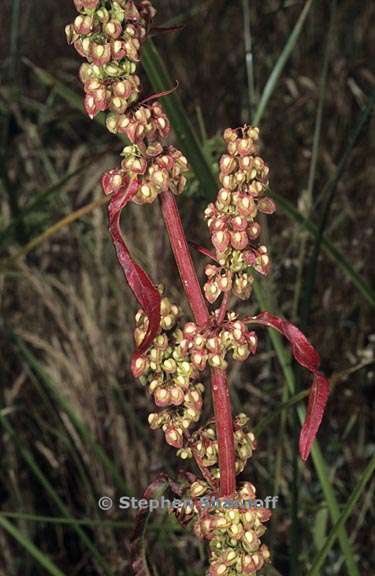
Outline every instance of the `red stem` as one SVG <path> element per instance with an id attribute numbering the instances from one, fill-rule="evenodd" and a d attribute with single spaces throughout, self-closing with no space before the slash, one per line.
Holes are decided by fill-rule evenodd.
<path id="1" fill-rule="evenodd" d="M 198 279 L 186 238 L 174 194 L 169 191 L 159 195 L 161 210 L 184 289 L 196 322 L 200 326 L 205 326 L 208 322 L 210 315 Z M 231 496 L 236 488 L 234 443 L 232 411 L 226 372 L 218 369 L 211 369 L 212 392 L 219 450 L 220 488 L 220 497 Z"/>
<path id="2" fill-rule="evenodd" d="M 205 326 L 209 319 L 209 312 L 203 295 L 200 286 L 186 238 L 174 194 L 169 191 L 159 195 L 162 213 L 170 241 L 183 286 L 189 303 L 197 324 L 201 327 Z"/>

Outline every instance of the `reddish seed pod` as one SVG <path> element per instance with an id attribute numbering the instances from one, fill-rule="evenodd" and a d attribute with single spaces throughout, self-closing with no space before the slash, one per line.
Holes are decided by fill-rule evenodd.
<path id="1" fill-rule="evenodd" d="M 210 264 L 208 264 L 205 269 L 205 274 L 206 274 L 208 278 L 212 278 L 216 276 L 219 271 L 219 269 L 217 266 Z"/>
<path id="2" fill-rule="evenodd" d="M 202 371 L 206 368 L 207 362 L 207 355 L 204 351 L 200 350 L 193 350 L 191 353 L 191 361 L 194 367 L 201 371 Z"/>
<path id="3" fill-rule="evenodd" d="M 207 351 L 208 349 L 211 353 L 218 354 L 221 352 L 221 342 L 219 337 L 215 336 L 208 338 L 206 343 Z"/>
<path id="4" fill-rule="evenodd" d="M 266 197 L 261 199 L 258 203 L 258 210 L 263 213 L 266 214 L 273 214 L 276 210 L 276 206 L 272 199 L 268 197 Z"/>
<path id="5" fill-rule="evenodd" d="M 170 405 L 171 401 L 171 395 L 170 390 L 164 387 L 158 387 L 154 393 L 154 398 L 155 404 L 159 407 L 166 407 Z"/>
<path id="6" fill-rule="evenodd" d="M 242 250 L 246 248 L 249 242 L 249 240 L 246 232 L 245 231 L 239 232 L 241 231 L 232 232 L 230 233 L 231 243 L 232 247 L 237 250 Z"/>
<path id="7" fill-rule="evenodd" d="M 135 355 L 132 360 L 131 367 L 132 373 L 135 378 L 139 378 L 146 372 L 148 364 L 147 359 L 144 357 L 139 355 Z"/>
<path id="8" fill-rule="evenodd" d="M 245 231 L 248 225 L 248 222 L 246 218 L 242 216 L 235 216 L 235 217 L 231 219 L 230 224 L 233 231 L 240 232 Z"/>
<path id="9" fill-rule="evenodd" d="M 80 35 L 87 35 L 92 31 L 93 25 L 93 20 L 92 16 L 84 15 L 80 15 L 75 18 L 73 26 L 75 31 L 75 32 Z"/>
<path id="10" fill-rule="evenodd" d="M 258 339 L 255 332 L 253 331 L 245 333 L 246 339 L 250 348 L 251 353 L 254 354 L 256 353 L 257 347 Z"/>
<path id="11" fill-rule="evenodd" d="M 243 194 L 239 194 L 236 198 L 236 206 L 240 215 L 246 217 L 254 217 L 256 214 L 256 208 L 254 200 L 249 196 Z"/>
<path id="12" fill-rule="evenodd" d="M 172 427 L 167 428 L 165 432 L 165 437 L 168 444 L 176 448 L 182 448 L 183 444 L 183 438 L 182 431 L 178 428 L 172 426 Z"/>
<path id="13" fill-rule="evenodd" d="M 217 276 L 217 283 L 220 290 L 225 293 L 230 291 L 232 287 L 232 275 L 229 271 L 225 273 Z"/>
<path id="14" fill-rule="evenodd" d="M 119 40 L 112 40 L 110 44 L 111 55 L 111 59 L 119 61 L 123 59 L 126 55 L 127 54 L 125 44 L 124 42 L 118 39 Z"/>
<path id="15" fill-rule="evenodd" d="M 109 43 L 105 44 L 99 44 L 95 42 L 91 42 L 90 55 L 94 63 L 98 66 L 102 66 L 109 63 L 111 59 L 111 47 Z"/>
<path id="16" fill-rule="evenodd" d="M 217 231 L 219 232 L 214 232 L 212 235 L 212 242 L 216 249 L 218 253 L 223 253 L 228 247 L 231 240 L 230 233 L 227 231 Z"/>
<path id="17" fill-rule="evenodd" d="M 250 267 L 255 266 L 256 262 L 256 253 L 252 250 L 246 250 L 242 255 L 244 262 Z"/>
<path id="18" fill-rule="evenodd" d="M 127 108 L 127 103 L 126 99 L 116 96 L 115 96 L 110 100 L 110 104 L 109 106 L 111 111 L 115 112 L 117 114 L 124 114 Z"/>
<path id="19" fill-rule="evenodd" d="M 209 303 L 214 303 L 220 295 L 221 291 L 218 286 L 216 282 L 212 280 L 211 280 L 204 285 L 204 289 L 205 295 Z"/>
<path id="20" fill-rule="evenodd" d="M 220 162 L 220 171 L 223 175 L 227 175 L 232 173 L 236 170 L 237 166 L 237 163 L 234 157 L 227 154 L 225 154 L 221 157 Z"/>
<path id="21" fill-rule="evenodd" d="M 227 218 L 224 216 L 218 216 L 220 217 L 213 218 L 211 223 L 210 225 L 210 229 L 214 232 L 223 231 L 227 230 Z"/>
<path id="22" fill-rule="evenodd" d="M 117 191 L 124 186 L 125 182 L 125 178 L 123 172 L 118 170 L 110 170 L 103 175 L 102 180 L 102 185 L 104 193 L 107 195 Z"/>
<path id="23" fill-rule="evenodd" d="M 81 56 L 85 58 L 89 58 L 91 53 L 91 40 L 88 38 L 84 38 L 83 40 L 79 38 L 79 39 L 75 40 L 74 42 L 74 46 L 76 50 Z"/>
<path id="24" fill-rule="evenodd" d="M 117 20 L 109 20 L 103 27 L 103 32 L 110 38 L 114 40 L 116 40 L 120 37 L 122 32 L 122 28 L 121 23 Z"/>
<path id="25" fill-rule="evenodd" d="M 78 11 L 81 11 L 85 9 L 91 10 L 95 10 L 98 7 L 100 0 L 74 0 L 74 3 Z"/>
<path id="26" fill-rule="evenodd" d="M 257 239 L 260 235 L 261 231 L 261 227 L 259 223 L 255 222 L 252 222 L 249 226 L 247 230 L 248 235 L 251 240 L 253 240 Z"/>

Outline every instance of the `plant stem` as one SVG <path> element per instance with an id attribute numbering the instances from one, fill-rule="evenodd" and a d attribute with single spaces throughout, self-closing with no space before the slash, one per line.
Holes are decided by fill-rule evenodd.
<path id="1" fill-rule="evenodd" d="M 220 496 L 225 497 L 233 494 L 236 488 L 235 465 L 234 443 L 232 413 L 231 403 L 226 371 L 219 369 L 212 369 L 211 374 L 212 394 L 213 398 L 219 454 L 220 480 Z"/>
<path id="2" fill-rule="evenodd" d="M 210 315 L 198 279 L 189 249 L 175 198 L 171 191 L 166 191 L 159 196 L 162 214 L 181 279 L 187 298 L 197 324 L 201 327 L 207 325 Z M 236 489 L 233 425 L 231 402 L 226 372 L 219 369 L 211 369 L 212 392 L 219 449 L 220 491 L 220 497 L 232 495 Z"/>
<path id="3" fill-rule="evenodd" d="M 198 326 L 202 327 L 206 325 L 209 319 L 209 313 L 198 279 L 197 275 L 188 246 L 183 227 L 174 195 L 169 191 L 163 193 L 159 196 L 162 214 L 166 227 L 173 252 L 186 296 Z"/>

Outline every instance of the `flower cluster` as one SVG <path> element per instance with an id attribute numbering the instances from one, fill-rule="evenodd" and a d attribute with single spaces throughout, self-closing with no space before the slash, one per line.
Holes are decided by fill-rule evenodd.
<path id="1" fill-rule="evenodd" d="M 91 119 L 100 112 L 108 112 L 106 118 L 106 126 L 111 133 L 125 135 L 132 145 L 123 148 L 121 165 L 105 174 L 102 181 L 104 192 L 108 194 L 116 193 L 124 188 L 129 179 L 136 180 L 138 189 L 133 201 L 139 204 L 151 204 L 162 191 L 171 190 L 176 196 L 184 190 L 186 183 L 185 173 L 188 169 L 188 162 L 181 152 L 172 146 L 163 146 L 162 141 L 167 138 L 170 132 L 170 123 L 160 103 L 156 100 L 151 102 L 152 98 L 139 104 L 139 97 L 141 89 L 140 79 L 136 72 L 142 44 L 146 38 L 153 18 L 156 12 L 149 1 L 120 0 L 111 3 L 107 9 L 108 2 L 91 0 L 76 0 L 75 4 L 80 13 L 73 23 L 65 27 L 68 40 L 88 62 L 81 65 L 80 76 L 85 92 L 85 108 Z"/>
<path id="2" fill-rule="evenodd" d="M 205 271 L 208 278 L 204 288 L 207 300 L 211 303 L 215 302 L 221 293 L 232 292 L 242 299 L 246 299 L 250 296 L 253 280 L 252 269 L 266 276 L 270 268 L 270 260 L 265 246 L 259 245 L 260 225 L 256 220 L 258 213 L 271 214 L 276 209 L 273 201 L 265 195 L 268 185 L 268 168 L 263 160 L 257 153 L 257 143 L 260 131 L 256 128 L 246 126 L 237 130 L 227 129 L 223 135 L 228 150 L 220 159 L 220 180 L 221 186 L 215 203 L 210 203 L 205 212 L 205 216 L 216 252 L 217 265 L 209 264 Z"/>
<path id="3" fill-rule="evenodd" d="M 85 94 L 85 108 L 88 114 L 92 118 L 100 112 L 110 110 L 112 114 L 122 115 L 138 98 L 140 81 L 136 73 L 137 63 L 140 58 L 140 49 L 149 29 L 150 23 L 155 14 L 155 10 L 147 0 L 139 2 L 137 7 L 132 0 L 119 0 L 111 3 L 108 10 L 108 2 L 101 0 L 74 0 L 77 9 L 80 13 L 72 23 L 65 28 L 68 42 L 73 44 L 78 53 L 89 61 L 80 68 L 80 78 L 84 86 Z"/>
<path id="4" fill-rule="evenodd" d="M 256 500 L 256 489 L 251 483 L 245 482 L 229 500 L 240 503 L 238 507 L 228 507 L 224 499 L 223 506 L 215 506 L 201 512 L 195 524 L 195 532 L 199 538 L 209 540 L 210 556 L 210 567 L 207 576 L 237 576 L 252 575 L 258 572 L 270 559 L 270 552 L 260 539 L 266 530 L 264 523 L 268 521 L 271 515 L 270 510 L 263 508 L 254 508 L 240 504 Z"/>
<path id="5" fill-rule="evenodd" d="M 156 405 L 162 411 L 149 414 L 149 423 L 152 429 L 163 429 L 167 443 L 177 448 L 182 448 L 186 434 L 191 425 L 199 420 L 203 403 L 204 386 L 199 381 L 200 371 L 198 367 L 192 363 L 183 330 L 176 325 L 181 313 L 180 309 L 167 298 L 163 297 L 161 303 L 161 315 L 160 332 L 145 355 L 135 358 L 133 365 L 133 372 L 148 388 Z M 139 344 L 143 339 L 147 331 L 148 319 L 141 309 L 136 316 L 135 341 Z M 185 332 L 189 332 L 189 328 L 185 328 Z"/>
<path id="6" fill-rule="evenodd" d="M 220 479 L 220 473 L 218 463 L 218 459 L 219 449 L 216 431 L 215 423 L 213 420 L 192 434 L 187 446 L 178 451 L 178 455 L 184 459 L 194 457 L 205 469 L 209 470 L 210 476 L 215 479 Z M 245 414 L 241 413 L 234 420 L 234 427 L 235 463 L 236 475 L 240 474 L 244 469 L 248 460 L 252 455 L 256 447 L 256 441 L 253 433 L 248 430 L 248 425 L 249 419 Z"/>
<path id="7" fill-rule="evenodd" d="M 219 328 L 215 326 L 200 328 L 193 322 L 182 323 L 181 310 L 163 294 L 163 287 L 159 288 L 162 295 L 161 307 L 160 331 L 152 345 L 145 354 L 136 356 L 132 366 L 133 374 L 147 386 L 156 406 L 163 410 L 149 414 L 149 423 L 152 429 L 163 429 L 167 443 L 179 449 L 178 455 L 184 459 L 194 456 L 199 458 L 205 467 L 218 466 L 218 450 L 215 428 L 210 426 L 196 434 L 189 440 L 189 430 L 193 424 L 199 421 L 202 412 L 204 386 L 200 381 L 204 370 L 209 366 L 215 368 L 223 368 L 227 367 L 226 354 L 232 353 L 233 358 L 240 361 L 246 360 L 250 353 L 255 354 L 257 346 L 257 336 L 233 313 L 229 313 L 227 321 Z M 234 422 L 234 435 L 237 455 L 236 468 L 237 473 L 242 471 L 254 448 L 254 438 L 245 429 L 248 420 L 245 415 L 239 415 Z M 136 325 L 134 333 L 135 342 L 138 347 L 147 333 L 149 319 L 141 308 L 136 315 Z M 219 478 L 219 471 L 216 467 L 212 473 L 213 477 Z"/>

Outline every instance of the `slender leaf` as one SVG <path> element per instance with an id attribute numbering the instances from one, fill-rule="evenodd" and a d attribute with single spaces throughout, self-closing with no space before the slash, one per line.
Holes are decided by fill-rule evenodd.
<path id="1" fill-rule="evenodd" d="M 14 538 L 51 576 L 65 576 L 63 572 L 50 560 L 48 556 L 35 546 L 31 540 L 25 535 L 0 513 L 0 526 Z"/>
<path id="2" fill-rule="evenodd" d="M 308 0 L 305 5 L 295 26 L 286 43 L 284 48 L 279 57 L 275 65 L 263 91 L 261 98 L 254 117 L 254 124 L 258 125 L 263 117 L 265 111 L 269 101 L 275 89 L 282 72 L 288 60 L 291 55 L 300 36 L 305 22 L 313 3 L 313 0 Z"/>
<path id="3" fill-rule="evenodd" d="M 355 487 L 352 493 L 340 515 L 337 519 L 335 524 L 332 528 L 325 541 L 325 544 L 319 552 L 314 561 L 312 567 L 308 573 L 308 576 L 319 576 L 321 573 L 321 569 L 324 562 L 335 541 L 339 536 L 340 532 L 353 511 L 357 503 L 364 491 L 368 483 L 374 474 L 375 470 L 375 455 L 374 455 L 365 469 Z"/>
<path id="4" fill-rule="evenodd" d="M 322 248 L 326 253 L 336 264 L 348 278 L 372 307 L 375 307 L 375 292 L 362 276 L 354 269 L 346 257 L 334 245 L 330 240 L 323 236 L 321 239 Z M 274 192 L 270 192 L 270 194 L 276 202 L 278 206 L 283 210 L 288 217 L 299 224 L 317 239 L 319 233 L 318 228 L 311 220 L 306 218 L 295 208 L 291 202 Z"/>

